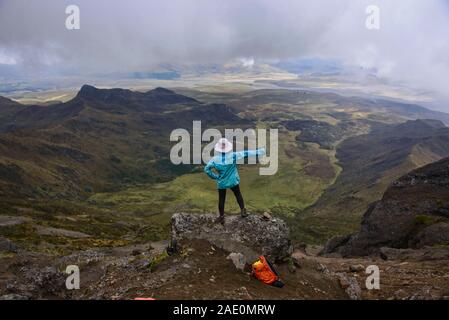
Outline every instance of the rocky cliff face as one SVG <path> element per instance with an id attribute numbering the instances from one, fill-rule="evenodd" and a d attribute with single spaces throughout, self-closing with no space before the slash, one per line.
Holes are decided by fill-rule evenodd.
<path id="1" fill-rule="evenodd" d="M 444 245 L 449 244 L 449 157 L 413 171 L 397 180 L 388 188 L 381 200 L 371 205 L 364 215 L 360 232 L 349 236 L 333 238 L 327 244 L 323 252 L 328 253 L 336 252 L 345 256 L 358 255 L 367 255 L 378 252 L 381 247 L 404 248 L 422 248 L 426 246 Z"/>
<path id="2" fill-rule="evenodd" d="M 285 222 L 277 218 L 273 218 L 267 221 L 258 215 L 251 215 L 245 218 L 238 216 L 226 216 L 226 221 L 224 225 L 219 224 L 214 222 L 217 216 L 212 214 L 197 214 L 177 213 L 172 216 L 172 239 L 179 241 L 185 239 L 198 239 L 205 240 L 218 247 L 230 253 L 241 253 L 245 258 L 246 262 L 250 263 L 256 260 L 259 255 L 264 255 L 273 261 L 277 261 L 287 257 L 292 253 L 292 246 L 289 237 L 289 230 Z"/>

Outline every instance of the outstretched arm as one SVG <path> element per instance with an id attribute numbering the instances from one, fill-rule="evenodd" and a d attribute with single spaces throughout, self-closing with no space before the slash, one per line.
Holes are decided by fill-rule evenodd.
<path id="1" fill-rule="evenodd" d="M 261 149 L 253 150 L 249 150 L 238 152 L 235 153 L 236 159 L 237 160 L 244 158 L 252 157 L 257 156 L 261 156 L 265 155 L 266 151 L 265 148 L 259 148 Z"/>
<path id="2" fill-rule="evenodd" d="M 212 169 L 214 168 L 214 164 L 212 160 L 211 159 L 205 167 L 204 170 L 207 175 L 211 178 L 215 180 L 217 180 L 219 177 L 219 175 L 215 173 Z"/>

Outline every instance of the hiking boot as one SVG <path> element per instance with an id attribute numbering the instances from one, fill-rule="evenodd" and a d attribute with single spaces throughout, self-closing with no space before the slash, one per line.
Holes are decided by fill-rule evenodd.
<path id="1" fill-rule="evenodd" d="M 241 210 L 241 217 L 244 218 L 249 216 L 249 214 L 246 209 L 246 208 L 242 209 Z"/>
<path id="2" fill-rule="evenodd" d="M 225 224 L 225 219 L 224 215 L 220 215 L 219 217 L 215 219 L 215 223 L 219 223 L 223 225 Z"/>

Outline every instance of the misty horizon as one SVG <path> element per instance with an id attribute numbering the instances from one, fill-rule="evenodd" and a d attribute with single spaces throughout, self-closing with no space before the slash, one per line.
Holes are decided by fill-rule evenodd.
<path id="1" fill-rule="evenodd" d="M 131 7 L 117 1 L 53 1 L 47 0 L 36 2 L 1 0 L 0 5 L 0 77 L 6 82 L 16 80 L 32 80 L 37 84 L 41 80 L 64 78 L 79 79 L 76 86 L 97 78 L 118 79 L 175 79 L 185 74 L 236 72 L 258 73 L 279 71 L 296 75 L 337 75 L 341 78 L 369 85 L 372 78 L 381 83 L 409 87 L 419 93 L 429 93 L 444 104 L 438 107 L 447 111 L 444 102 L 448 101 L 449 45 L 447 41 L 449 26 L 449 5 L 445 0 L 419 1 L 346 1 L 342 3 L 326 0 L 312 2 L 285 0 L 275 3 L 271 1 L 228 1 L 224 3 L 216 1 L 200 1 L 187 5 L 182 0 L 163 3 L 152 1 L 135 1 Z M 65 23 L 67 15 L 65 11 L 68 5 L 77 5 L 80 11 L 80 30 L 67 30 Z M 368 30 L 365 25 L 367 17 L 366 8 L 372 4 L 379 8 L 380 26 L 379 30 Z"/>

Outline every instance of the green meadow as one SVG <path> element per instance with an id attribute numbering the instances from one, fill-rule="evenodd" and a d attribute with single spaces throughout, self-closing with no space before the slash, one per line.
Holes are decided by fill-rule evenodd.
<path id="1" fill-rule="evenodd" d="M 339 168 L 334 164 L 335 160 L 332 151 L 322 150 L 312 144 L 307 144 L 299 148 L 296 139 L 297 133 L 289 132 L 280 132 L 279 143 L 279 162 L 277 174 L 270 176 L 259 175 L 259 165 L 240 165 L 241 188 L 247 208 L 254 213 L 268 211 L 287 216 L 291 216 L 295 212 L 313 204 L 319 197 L 327 186 L 332 183 Z M 188 212 L 216 212 L 217 198 L 216 183 L 201 171 L 182 175 L 169 182 L 147 185 L 134 186 L 118 192 L 110 193 L 98 193 L 90 197 L 88 202 L 98 207 L 109 208 L 125 213 L 148 214 L 154 219 L 160 222 L 167 220 L 172 213 L 181 211 Z M 327 160 L 327 165 L 334 173 L 329 177 L 322 177 L 304 169 L 313 166 L 314 158 Z M 232 192 L 228 190 L 226 204 L 226 211 L 231 214 L 239 211 L 236 201 Z M 312 158 L 311 154 L 320 155 Z"/>

